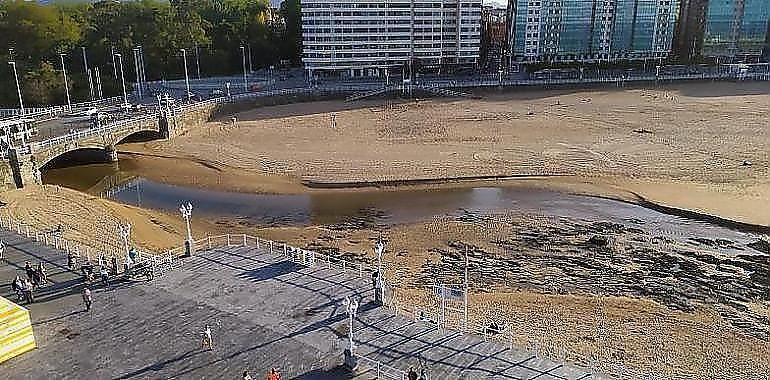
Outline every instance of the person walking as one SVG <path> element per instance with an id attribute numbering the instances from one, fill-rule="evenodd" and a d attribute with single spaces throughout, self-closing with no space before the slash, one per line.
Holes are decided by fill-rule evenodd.
<path id="1" fill-rule="evenodd" d="M 213 346 L 212 333 L 209 325 L 205 325 L 205 329 L 202 333 L 201 349 L 205 348 L 204 347 L 208 350 L 213 350 Z"/>
<path id="2" fill-rule="evenodd" d="M 247 370 L 244 370 L 242 377 L 242 380 L 252 380 L 252 378 L 249 374 Z"/>
<path id="3" fill-rule="evenodd" d="M 87 312 L 91 310 L 92 302 L 92 294 L 90 289 L 86 286 L 82 289 L 81 295 L 82 294 L 83 301 L 85 306 L 85 311 Z"/>
<path id="4" fill-rule="evenodd" d="M 0 261 L 4 261 L 5 259 L 4 253 L 5 249 L 5 245 L 3 241 L 1 239 L 0 242 Z"/>

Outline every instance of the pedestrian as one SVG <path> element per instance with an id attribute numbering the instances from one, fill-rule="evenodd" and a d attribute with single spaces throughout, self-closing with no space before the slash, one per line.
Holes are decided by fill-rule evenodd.
<path id="1" fill-rule="evenodd" d="M 6 260 L 5 259 L 4 253 L 5 247 L 5 246 L 4 242 L 0 240 L 0 261 Z"/>
<path id="2" fill-rule="evenodd" d="M 104 266 L 101 266 L 100 269 L 100 273 L 102 284 L 106 287 L 110 286 L 109 285 L 109 274 L 107 270 Z"/>
<path id="3" fill-rule="evenodd" d="M 242 380 L 252 380 L 252 378 L 249 374 L 247 370 L 246 369 L 243 373 Z"/>
<path id="4" fill-rule="evenodd" d="M 271 368 L 271 369 L 268 375 L 267 380 L 280 380 L 280 372 L 278 372 L 275 368 Z"/>
<path id="5" fill-rule="evenodd" d="M 40 277 L 41 283 L 42 284 L 44 284 L 48 282 L 47 277 L 47 273 L 44 266 L 43 262 L 41 260 L 38 265 L 37 271 Z"/>
<path id="6" fill-rule="evenodd" d="M 92 296 L 91 291 L 86 285 L 82 290 L 81 294 L 82 294 L 83 301 L 86 309 L 85 311 L 87 312 L 91 310 L 92 300 Z"/>
<path id="7" fill-rule="evenodd" d="M 25 267 L 24 267 L 27 278 L 31 281 L 33 278 L 34 274 L 34 270 L 29 262 L 25 262 Z"/>
<path id="8" fill-rule="evenodd" d="M 209 325 L 205 325 L 205 329 L 202 333 L 201 350 L 205 347 L 209 350 L 213 350 L 213 346 L 212 333 Z"/>
<path id="9" fill-rule="evenodd" d="M 11 286 L 12 290 L 16 293 L 17 297 L 17 301 L 21 301 L 24 295 L 23 292 L 23 283 L 21 278 L 18 274 L 12 282 Z"/>
<path id="10" fill-rule="evenodd" d="M 129 255 L 128 254 L 125 258 L 124 265 L 124 270 L 125 272 L 130 274 L 130 272 L 134 262 L 133 261 Z"/>
<path id="11" fill-rule="evenodd" d="M 40 275 L 38 271 L 36 269 L 32 269 L 32 280 L 33 290 L 35 290 L 39 288 L 41 283 Z"/>
<path id="12" fill-rule="evenodd" d="M 26 299 L 28 304 L 34 303 L 33 284 L 27 279 L 23 281 L 23 286 L 22 288 Z"/>
<path id="13" fill-rule="evenodd" d="M 408 373 L 408 380 L 418 380 L 418 376 L 413 367 L 410 367 Z"/>
<path id="14" fill-rule="evenodd" d="M 426 369 L 425 368 L 421 368 L 420 373 L 419 380 L 428 380 L 428 375 L 427 377 Z"/>

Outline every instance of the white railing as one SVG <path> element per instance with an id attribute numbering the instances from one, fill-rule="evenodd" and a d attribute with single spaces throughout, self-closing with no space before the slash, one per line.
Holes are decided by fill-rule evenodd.
<path id="1" fill-rule="evenodd" d="M 77 141 L 84 138 L 99 135 L 121 129 L 134 126 L 143 123 L 157 120 L 157 116 L 153 115 L 136 118 L 126 119 L 107 124 L 97 128 L 79 130 L 68 134 L 37 142 L 30 143 L 31 151 L 37 151 L 73 141 Z"/>
<path id="2" fill-rule="evenodd" d="M 223 234 L 225 235 L 210 236 L 194 241 L 193 245 L 196 250 L 206 250 L 221 247 L 252 247 L 274 255 L 279 255 L 288 260 L 307 267 L 324 267 L 330 269 L 334 269 L 353 274 L 358 277 L 363 278 L 370 273 L 374 271 L 374 268 L 364 263 L 350 261 L 291 246 L 282 242 L 277 242 L 245 234 Z M 180 247 L 168 252 L 180 253 L 184 253 L 184 247 Z"/>
<path id="3" fill-rule="evenodd" d="M 112 247 L 102 244 L 86 244 L 66 239 L 59 235 L 60 231 L 46 231 L 29 224 L 13 219 L 10 215 L 0 217 L 0 226 L 27 238 L 54 248 L 64 255 L 72 255 L 78 263 L 99 263 L 101 258 L 119 258 L 121 263 L 125 262 L 126 253 L 124 248 Z M 144 264 L 149 263 L 153 269 L 153 273 L 161 274 L 174 268 L 176 258 L 180 255 L 172 255 L 172 250 L 162 254 L 153 254 L 140 250 L 135 250 L 136 255 L 135 264 Z M 93 248 L 101 245 L 102 249 Z M 110 263 L 101 263 L 106 266 Z"/>
<path id="4" fill-rule="evenodd" d="M 367 368 L 374 372 L 375 378 L 378 379 L 407 380 L 407 372 L 401 370 L 391 366 L 382 363 L 376 360 L 371 359 L 359 354 L 353 353 L 357 360 L 357 365 Z"/>

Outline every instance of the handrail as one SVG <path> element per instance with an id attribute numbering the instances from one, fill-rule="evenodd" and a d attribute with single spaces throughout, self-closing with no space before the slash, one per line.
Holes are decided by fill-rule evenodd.
<path id="1" fill-rule="evenodd" d="M 358 353 L 354 353 L 359 365 L 362 365 L 372 370 L 376 371 L 376 379 L 380 379 L 407 380 L 407 372 L 385 364 L 376 360 L 368 358 Z"/>

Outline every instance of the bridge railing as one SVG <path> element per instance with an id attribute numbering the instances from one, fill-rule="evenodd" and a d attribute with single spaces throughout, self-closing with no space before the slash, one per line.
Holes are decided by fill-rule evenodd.
<path id="1" fill-rule="evenodd" d="M 29 144 L 32 152 L 37 151 L 73 141 L 77 141 L 84 138 L 98 135 L 142 123 L 152 121 L 158 118 L 154 115 L 153 115 L 121 120 L 95 128 L 80 130 L 64 135 L 45 140 L 38 142 L 34 142 Z"/>

